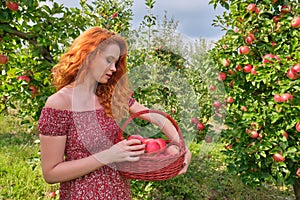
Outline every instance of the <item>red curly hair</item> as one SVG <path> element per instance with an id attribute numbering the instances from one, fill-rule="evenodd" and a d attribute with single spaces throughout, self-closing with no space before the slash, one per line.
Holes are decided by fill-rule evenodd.
<path id="1" fill-rule="evenodd" d="M 125 39 L 105 29 L 98 27 L 93 27 L 84 32 L 74 40 L 73 44 L 69 47 L 68 51 L 62 55 L 59 61 L 52 71 L 53 75 L 53 85 L 59 90 L 68 85 L 76 81 L 76 84 L 81 82 L 87 72 L 88 66 L 91 61 L 97 53 L 101 53 L 105 47 L 111 44 L 117 44 L 120 48 L 120 56 L 116 64 L 116 71 L 106 84 L 102 84 L 98 83 L 96 90 L 96 94 L 99 98 L 99 102 L 104 108 L 107 116 L 120 120 L 124 114 L 128 114 L 129 107 L 128 103 L 131 92 L 128 85 L 128 79 L 126 75 L 127 44 Z"/>

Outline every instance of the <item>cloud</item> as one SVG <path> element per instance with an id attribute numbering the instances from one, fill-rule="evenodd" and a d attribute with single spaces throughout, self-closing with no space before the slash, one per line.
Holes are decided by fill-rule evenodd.
<path id="1" fill-rule="evenodd" d="M 157 16 L 159 20 L 163 18 L 166 10 L 168 18 L 173 18 L 179 22 L 178 31 L 190 37 L 197 38 L 201 37 L 206 38 L 210 40 L 215 40 L 221 37 L 223 33 L 220 29 L 212 26 L 213 21 L 216 15 L 220 15 L 224 10 L 218 6 L 215 11 L 212 5 L 209 5 L 209 0 L 157 0 L 153 9 L 153 14 Z M 134 0 L 133 8 L 133 15 L 134 13 L 132 24 L 134 29 L 140 24 L 147 12 L 144 0 Z M 79 0 L 75 1 L 61 0 L 56 0 L 59 4 L 63 4 L 68 7 L 79 7 Z M 93 0 L 88 0 L 89 3 Z"/>
<path id="2" fill-rule="evenodd" d="M 224 10 L 218 7 L 215 11 L 213 6 L 208 4 L 210 0 L 171 0 L 161 0 L 157 1 L 153 9 L 153 14 L 157 16 L 161 20 L 166 10 L 168 18 L 173 18 L 177 21 L 179 21 L 178 31 L 191 37 L 196 37 L 194 38 L 202 37 L 206 38 L 210 40 L 216 40 L 216 38 L 220 38 L 223 33 L 222 33 L 220 29 L 212 26 L 213 21 L 216 15 L 220 15 Z M 133 25 L 136 26 L 142 21 L 143 17 L 147 12 L 143 1 L 136 0 L 133 7 L 134 15 Z"/>

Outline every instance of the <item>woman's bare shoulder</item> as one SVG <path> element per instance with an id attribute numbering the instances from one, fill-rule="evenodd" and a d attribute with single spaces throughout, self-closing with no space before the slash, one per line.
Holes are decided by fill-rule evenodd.
<path id="1" fill-rule="evenodd" d="M 72 101 L 72 94 L 70 90 L 70 88 L 62 88 L 62 89 L 48 97 L 44 107 L 55 108 L 53 109 L 64 110 L 70 110 L 72 106 L 71 99 Z"/>

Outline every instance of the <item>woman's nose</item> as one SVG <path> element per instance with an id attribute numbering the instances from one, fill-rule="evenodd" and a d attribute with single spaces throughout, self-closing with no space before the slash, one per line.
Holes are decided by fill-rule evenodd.
<path id="1" fill-rule="evenodd" d="M 113 64 L 110 66 L 110 70 L 114 72 L 116 71 L 116 67 L 115 64 Z"/>

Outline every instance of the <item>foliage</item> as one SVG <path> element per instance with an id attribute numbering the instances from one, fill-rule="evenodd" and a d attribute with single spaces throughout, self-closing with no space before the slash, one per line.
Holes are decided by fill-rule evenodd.
<path id="1" fill-rule="evenodd" d="M 236 1 L 211 0 L 210 3 L 215 6 L 220 5 L 228 10 L 222 16 L 218 16 L 213 25 L 222 27 L 226 33 L 215 45 L 210 54 L 219 70 L 226 73 L 227 77 L 224 83 L 227 95 L 233 97 L 234 102 L 227 105 L 227 112 L 226 125 L 228 129 L 222 132 L 223 139 L 229 145 L 233 146 L 224 152 L 228 156 L 227 163 L 230 171 L 241 176 L 246 184 L 259 185 L 264 181 L 277 181 L 277 184 L 292 184 L 300 181 L 295 172 L 300 166 L 300 136 L 295 126 L 300 120 L 300 79 L 289 79 L 286 74 L 291 67 L 300 62 L 300 46 L 299 42 L 300 29 L 290 26 L 293 18 L 300 15 L 299 1 L 267 0 L 256 1 L 250 0 Z M 290 94 L 294 98 L 284 102 L 276 102 L 273 97 L 277 95 Z M 276 153 L 282 154 L 285 160 L 284 162 L 277 162 L 271 157 Z M 247 55 L 240 52 L 242 46 L 247 46 L 251 49 Z M 265 54 L 271 54 L 275 57 L 268 61 L 264 58 Z M 259 133 L 258 137 L 251 138 L 250 134 L 255 130 Z M 244 67 L 249 64 L 254 68 L 250 73 Z M 256 8 L 254 11 L 249 11 L 249 4 L 254 4 Z M 249 36 L 255 38 L 249 42 Z M 226 60 L 230 61 L 229 65 L 225 64 Z"/>
<path id="2" fill-rule="evenodd" d="M 6 64 L 0 65 L 2 74 L 0 78 L 0 112 L 8 108 L 15 109 L 22 115 L 24 122 L 28 122 L 32 123 L 37 120 L 47 97 L 55 91 L 51 84 L 52 78 L 51 70 L 61 55 L 75 38 L 83 31 L 92 26 L 99 26 L 107 28 L 116 32 L 128 31 L 130 25 L 129 22 L 133 14 L 131 8 L 133 2 L 131 0 L 123 1 L 95 1 L 91 6 L 85 1 L 80 1 L 81 8 L 68 8 L 53 1 L 34 0 L 22 1 L 18 2 L 18 11 L 12 11 L 6 6 L 6 2 L 3 0 L 0 3 L 0 10 L 1 14 L 0 21 L 0 53 L 7 56 L 9 61 Z M 19 76 L 25 76 L 29 78 L 24 80 Z"/>

